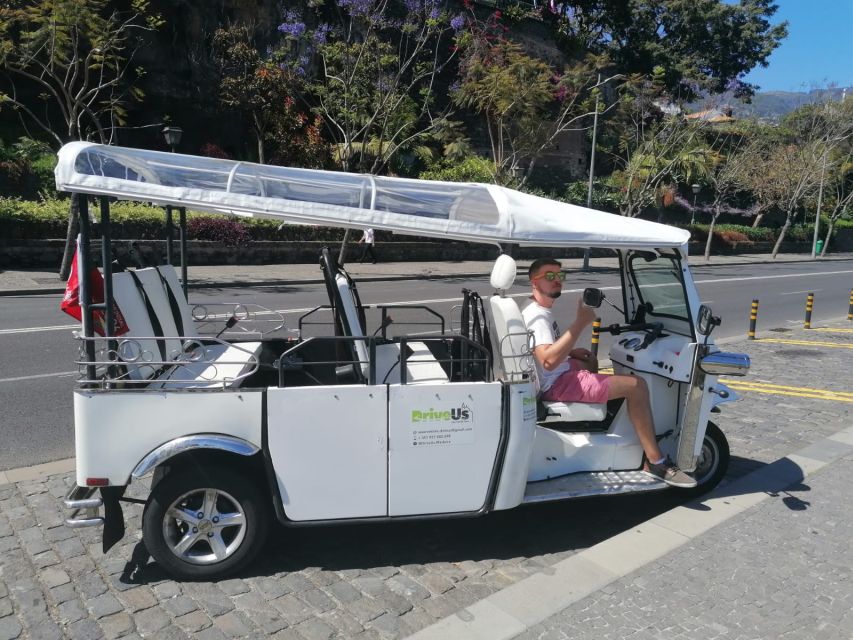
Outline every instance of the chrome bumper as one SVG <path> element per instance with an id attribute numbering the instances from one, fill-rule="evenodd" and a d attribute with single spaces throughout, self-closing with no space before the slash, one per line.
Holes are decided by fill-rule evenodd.
<path id="1" fill-rule="evenodd" d="M 104 524 L 104 519 L 99 513 L 103 500 L 99 495 L 95 496 L 97 488 L 91 487 L 82 487 L 75 485 L 66 496 L 64 502 L 65 508 L 71 510 L 71 514 L 65 521 L 66 526 L 73 528 L 100 526 Z"/>

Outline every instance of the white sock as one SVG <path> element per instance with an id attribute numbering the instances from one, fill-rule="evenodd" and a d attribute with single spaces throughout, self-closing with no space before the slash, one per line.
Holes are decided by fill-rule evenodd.
<path id="1" fill-rule="evenodd" d="M 666 458 L 667 457 L 661 457 L 659 460 L 655 461 L 649 461 L 652 463 L 650 464 L 659 465 L 665 462 Z"/>

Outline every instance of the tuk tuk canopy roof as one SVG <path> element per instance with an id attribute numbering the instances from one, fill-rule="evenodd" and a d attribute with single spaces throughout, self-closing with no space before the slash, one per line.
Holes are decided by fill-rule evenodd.
<path id="1" fill-rule="evenodd" d="M 184 207 L 208 212 L 279 220 L 283 222 L 341 227 L 385 229 L 404 234 L 447 238 L 492 244 L 511 243 L 528 246 L 633 248 L 637 249 L 680 248 L 688 242 L 689 232 L 669 226 L 621 216 L 543 198 L 491 184 L 441 182 L 266 165 L 212 158 L 72 141 L 60 150 L 55 175 L 58 190 Z"/>

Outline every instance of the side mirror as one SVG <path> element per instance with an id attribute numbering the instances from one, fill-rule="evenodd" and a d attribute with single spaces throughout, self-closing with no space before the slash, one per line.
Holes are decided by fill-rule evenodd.
<path id="1" fill-rule="evenodd" d="M 699 310 L 697 326 L 697 330 L 700 335 L 707 336 L 711 333 L 714 327 L 721 325 L 721 319 L 717 316 L 713 316 L 710 307 L 705 305 L 701 305 Z"/>
<path id="2" fill-rule="evenodd" d="M 586 288 L 583 293 L 582 299 L 585 306 L 595 308 L 599 308 L 605 296 L 602 290 L 594 288 Z"/>

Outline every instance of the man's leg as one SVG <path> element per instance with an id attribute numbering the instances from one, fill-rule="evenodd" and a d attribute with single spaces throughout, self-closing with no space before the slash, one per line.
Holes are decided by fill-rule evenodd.
<path id="1" fill-rule="evenodd" d="M 629 416 L 648 460 L 652 462 L 658 462 L 664 457 L 657 443 L 654 423 L 651 411 L 648 388 L 644 379 L 634 376 L 614 375 L 610 377 L 608 399 L 626 398 Z"/>
<path id="2" fill-rule="evenodd" d="M 659 478 L 671 486 L 686 488 L 696 487 L 696 480 L 681 470 L 668 459 L 664 457 L 657 443 L 654 424 L 651 409 L 648 388 L 644 380 L 635 376 L 613 375 L 610 381 L 608 395 L 608 399 L 625 398 L 627 402 L 629 415 L 648 462 L 644 470 Z"/>

